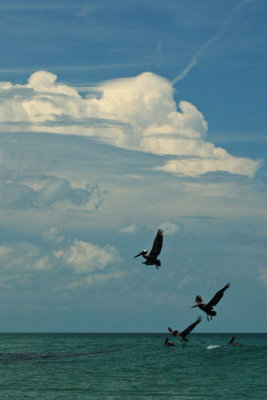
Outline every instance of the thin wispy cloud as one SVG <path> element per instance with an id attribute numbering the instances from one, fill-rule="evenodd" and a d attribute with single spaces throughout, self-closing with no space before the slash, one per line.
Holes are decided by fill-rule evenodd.
<path id="1" fill-rule="evenodd" d="M 205 42 L 195 54 L 189 64 L 177 75 L 175 77 L 172 81 L 172 86 L 186 77 L 190 71 L 198 62 L 203 53 L 215 42 L 223 35 L 227 27 L 233 20 L 235 15 L 246 5 L 255 1 L 256 0 L 242 0 L 226 15 L 219 25 L 217 32 L 208 40 Z"/>

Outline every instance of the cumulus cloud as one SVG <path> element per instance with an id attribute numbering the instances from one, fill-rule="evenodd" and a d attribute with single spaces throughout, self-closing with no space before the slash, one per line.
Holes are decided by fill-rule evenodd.
<path id="1" fill-rule="evenodd" d="M 122 262 L 120 255 L 115 247 L 108 245 L 103 247 L 87 242 L 75 239 L 71 246 L 63 250 L 58 250 L 53 252 L 55 258 L 59 259 L 66 265 L 70 266 L 76 276 L 67 286 L 67 289 L 75 290 L 76 289 L 83 286 L 89 286 L 96 283 L 102 283 L 114 279 L 119 279 L 124 276 L 124 272 L 118 268 L 118 264 Z"/>
<path id="2" fill-rule="evenodd" d="M 196 176 L 215 171 L 223 171 L 234 174 L 253 176 L 261 162 L 242 157 L 235 157 L 228 153 L 225 149 L 215 146 L 207 140 L 207 131 L 208 127 L 203 115 L 194 105 L 187 101 L 180 101 L 177 108 L 173 95 L 173 87 L 170 81 L 152 73 L 147 72 L 135 77 L 115 80 L 105 82 L 95 87 L 83 98 L 75 88 L 57 83 L 56 75 L 44 71 L 38 71 L 30 76 L 27 85 L 14 85 L 9 82 L 1 82 L 0 87 L 0 123 L 4 131 L 25 130 L 39 132 L 43 131 L 60 134 L 69 134 L 95 137 L 99 140 L 126 149 L 151 153 L 163 156 L 163 163 L 158 168 L 166 172 L 181 175 Z M 168 161 L 164 161 L 164 156 L 168 156 Z"/>
<path id="3" fill-rule="evenodd" d="M 43 232 L 42 236 L 45 240 L 50 241 L 58 245 L 63 242 L 64 238 L 63 236 L 59 235 L 58 230 L 56 227 L 52 227 L 47 229 Z"/>
<path id="4" fill-rule="evenodd" d="M 62 258 L 66 264 L 70 265 L 76 273 L 89 273 L 95 271 L 103 271 L 109 264 L 113 264 L 121 261 L 119 254 L 115 247 L 108 245 L 103 248 L 97 245 L 92 244 L 88 242 L 82 241 L 75 239 L 74 243 L 69 248 L 65 250 L 55 251 L 54 256 L 58 258 Z"/>
<path id="5" fill-rule="evenodd" d="M 10 274 L 10 272 L 37 271 L 47 271 L 51 269 L 51 263 L 49 257 L 46 255 L 44 255 L 40 247 L 24 242 L 20 242 L 13 245 L 0 245 L 0 255 L 2 263 L 2 271 L 5 270 L 6 274 Z"/>
<path id="6" fill-rule="evenodd" d="M 0 275 L 0 286 L 4 288 L 9 288 L 15 278 L 20 283 L 32 281 L 33 274 L 42 273 L 48 273 L 56 275 L 58 272 L 69 271 L 64 278 L 64 285 L 70 289 L 75 289 L 82 286 L 90 285 L 97 282 L 104 283 L 113 279 L 119 279 L 124 276 L 124 271 L 119 268 L 122 260 L 117 249 L 113 246 L 109 245 L 102 247 L 92 243 L 76 239 L 69 246 L 69 242 L 64 236 L 60 235 L 56 228 L 52 227 L 43 232 L 42 237 L 43 239 L 38 246 L 28 242 L 17 242 L 13 244 L 4 244 L 0 245 L 0 256 L 1 260 Z"/>
<path id="7" fill-rule="evenodd" d="M 0 207 L 3 208 L 24 209 L 35 208 L 37 209 L 50 207 L 59 202 L 67 202 L 75 206 L 81 206 L 86 205 L 93 195 L 95 191 L 95 188 L 73 188 L 70 181 L 65 179 L 53 176 L 39 177 L 38 182 L 36 182 L 36 177 L 24 177 L 21 183 L 17 180 L 0 181 Z"/>

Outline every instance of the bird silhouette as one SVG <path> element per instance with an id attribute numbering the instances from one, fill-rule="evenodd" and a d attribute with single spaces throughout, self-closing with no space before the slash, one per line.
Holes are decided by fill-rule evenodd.
<path id="1" fill-rule="evenodd" d="M 210 315 L 210 319 L 217 314 L 215 310 L 213 310 L 213 307 L 218 304 L 219 300 L 220 301 L 224 294 L 224 291 L 230 287 L 230 283 L 228 283 L 220 290 L 219 290 L 207 304 L 204 303 L 201 297 L 202 296 L 197 295 L 195 299 L 195 302 L 198 303 L 190 308 L 193 308 L 198 307 L 207 314 L 207 318 L 209 322 L 209 317 Z"/>
<path id="2" fill-rule="evenodd" d="M 147 250 L 144 250 L 137 254 L 134 258 L 138 257 L 142 255 L 145 259 L 146 261 L 143 262 L 143 264 L 148 265 L 154 265 L 157 269 L 161 266 L 161 262 L 158 258 L 159 255 L 161 251 L 163 242 L 163 231 L 162 229 L 158 229 L 157 234 L 154 240 L 152 248 L 149 254 L 148 254 Z"/>

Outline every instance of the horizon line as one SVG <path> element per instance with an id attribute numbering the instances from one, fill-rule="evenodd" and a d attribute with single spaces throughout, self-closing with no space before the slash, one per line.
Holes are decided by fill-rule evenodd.
<path id="1" fill-rule="evenodd" d="M 0 334 L 56 334 L 92 334 L 107 335 L 112 334 L 110 335 L 122 334 L 145 335 L 155 335 L 153 334 L 160 335 L 165 335 L 169 333 L 167 332 L 147 332 L 121 331 L 115 332 L 95 331 L 1 331 Z M 240 332 L 230 331 L 228 332 L 193 332 L 189 334 L 192 335 L 203 335 L 208 334 L 215 335 L 219 334 L 224 335 L 242 334 L 245 335 L 267 335 L 267 331 L 265 332 Z"/>

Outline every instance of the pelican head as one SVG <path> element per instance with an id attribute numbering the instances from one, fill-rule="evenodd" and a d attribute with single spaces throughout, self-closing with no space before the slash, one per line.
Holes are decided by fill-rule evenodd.
<path id="1" fill-rule="evenodd" d="M 143 256 L 147 254 L 147 250 L 144 250 L 142 251 L 138 254 L 135 256 L 134 257 L 134 258 L 138 257 L 142 255 Z"/>
<path id="2" fill-rule="evenodd" d="M 193 308 L 198 307 L 200 303 L 203 303 L 202 297 L 198 295 L 197 295 L 195 299 L 195 301 L 197 304 L 192 306 L 191 308 Z"/>

